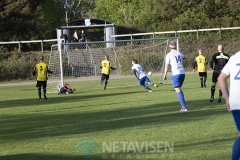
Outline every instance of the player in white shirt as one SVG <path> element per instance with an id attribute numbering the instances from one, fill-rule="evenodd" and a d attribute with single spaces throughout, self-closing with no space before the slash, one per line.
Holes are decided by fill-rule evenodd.
<path id="1" fill-rule="evenodd" d="M 167 74 L 169 66 L 170 64 L 171 66 L 171 76 L 172 84 L 177 94 L 179 102 L 180 102 L 181 106 L 182 106 L 180 111 L 187 111 L 186 102 L 185 104 L 184 94 L 181 88 L 185 78 L 185 74 L 184 69 L 182 64 L 182 60 L 184 57 L 184 55 L 180 52 L 176 50 L 176 44 L 175 42 L 171 42 L 169 46 L 170 50 L 171 50 L 166 56 L 165 67 L 164 76 L 164 80 L 168 79 L 167 78 Z"/>
<path id="2" fill-rule="evenodd" d="M 144 71 L 144 70 L 141 65 L 137 64 L 137 60 L 135 59 L 133 59 L 132 62 L 132 68 L 131 68 L 133 71 L 136 77 L 139 81 L 140 85 L 144 87 L 142 88 L 149 90 L 147 91 L 152 92 L 153 90 L 147 86 L 146 87 L 145 82 L 149 84 L 150 86 L 154 86 L 157 87 L 159 86 L 150 81 L 148 77 L 146 75 Z"/>
<path id="3" fill-rule="evenodd" d="M 239 160 L 240 158 L 240 97 L 239 99 L 240 91 L 240 51 L 239 51 L 231 57 L 230 58 L 228 62 L 224 67 L 221 72 L 221 73 L 218 78 L 219 85 L 223 95 L 226 101 L 226 105 L 229 112 L 230 110 L 232 114 L 238 131 L 238 136 L 234 143 L 232 150 L 232 160 Z M 229 94 L 228 86 L 226 81 L 229 76 L 230 76 L 230 92 Z"/>

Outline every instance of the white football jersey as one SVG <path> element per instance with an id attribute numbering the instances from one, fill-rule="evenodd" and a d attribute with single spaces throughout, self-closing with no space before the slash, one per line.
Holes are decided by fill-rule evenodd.
<path id="1" fill-rule="evenodd" d="M 230 109 L 233 110 L 239 110 L 240 108 L 240 97 L 239 99 L 240 91 L 240 51 L 238 52 L 232 56 L 230 58 L 228 62 L 224 67 L 222 70 L 222 72 L 229 76 L 230 74 L 230 86 L 229 97 L 229 101 Z"/>
<path id="2" fill-rule="evenodd" d="M 136 76 L 137 74 L 138 79 L 140 79 L 146 76 L 146 75 L 141 65 L 137 64 L 135 64 L 131 67 L 133 68 L 131 69 L 136 71 Z"/>
<path id="3" fill-rule="evenodd" d="M 180 52 L 176 50 L 171 50 L 166 56 L 165 64 L 166 62 L 166 64 L 170 64 L 171 66 L 171 74 L 174 75 L 183 74 L 185 73 L 184 70 L 182 63 L 182 59 L 184 58 L 184 55 Z"/>

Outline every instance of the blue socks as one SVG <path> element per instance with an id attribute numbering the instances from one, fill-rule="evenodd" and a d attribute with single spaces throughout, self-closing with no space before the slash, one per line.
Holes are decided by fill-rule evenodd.
<path id="1" fill-rule="evenodd" d="M 146 88 L 144 89 L 151 90 L 149 87 L 145 86 L 142 87 Z"/>
<path id="2" fill-rule="evenodd" d="M 238 136 L 234 143 L 232 150 L 232 160 L 239 160 L 240 156 L 240 136 Z"/>
<path id="3" fill-rule="evenodd" d="M 185 101 L 183 92 L 179 92 L 177 93 L 179 101 L 183 109 L 187 109 Z"/>

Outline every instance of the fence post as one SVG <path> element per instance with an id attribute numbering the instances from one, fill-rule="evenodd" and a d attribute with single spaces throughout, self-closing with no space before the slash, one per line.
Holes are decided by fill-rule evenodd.
<path id="1" fill-rule="evenodd" d="M 41 42 L 41 48 L 43 54 L 43 39 Z"/>
<path id="2" fill-rule="evenodd" d="M 221 28 L 219 28 L 219 37 L 221 41 Z"/>
<path id="3" fill-rule="evenodd" d="M 199 32 L 197 28 L 197 41 L 199 38 Z"/>
<path id="4" fill-rule="evenodd" d="M 20 44 L 21 42 L 19 40 L 19 49 L 17 50 L 21 51 L 21 47 Z"/>

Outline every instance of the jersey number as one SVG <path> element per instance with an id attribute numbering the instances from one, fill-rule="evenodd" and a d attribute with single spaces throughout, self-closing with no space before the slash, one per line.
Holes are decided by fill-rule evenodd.
<path id="1" fill-rule="evenodd" d="M 177 58 L 175 55 L 175 58 L 177 63 L 180 62 L 181 64 L 181 56 L 179 54 Z"/>
<path id="2" fill-rule="evenodd" d="M 40 65 L 40 71 L 44 70 L 43 69 L 42 65 L 41 67 Z"/>
<path id="3" fill-rule="evenodd" d="M 199 63 L 202 63 L 202 59 L 200 57 L 199 59 Z"/>
<path id="4" fill-rule="evenodd" d="M 234 76 L 234 80 L 240 80 L 240 68 L 239 70 L 235 77 Z M 240 63 L 239 63 L 237 64 L 236 65 L 236 66 L 240 66 Z"/>
<path id="5" fill-rule="evenodd" d="M 141 67 L 137 66 L 139 67 L 137 67 L 138 71 L 143 71 Z"/>

